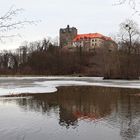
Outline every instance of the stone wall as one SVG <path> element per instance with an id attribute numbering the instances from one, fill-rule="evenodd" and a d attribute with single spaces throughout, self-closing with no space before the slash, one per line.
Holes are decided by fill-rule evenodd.
<path id="1" fill-rule="evenodd" d="M 70 27 L 68 24 L 67 27 L 62 29 L 60 29 L 60 36 L 59 34 L 60 38 L 60 47 L 63 48 L 65 46 L 72 46 L 73 42 L 73 40 L 77 35 L 77 29 L 74 27 L 70 28 Z"/>

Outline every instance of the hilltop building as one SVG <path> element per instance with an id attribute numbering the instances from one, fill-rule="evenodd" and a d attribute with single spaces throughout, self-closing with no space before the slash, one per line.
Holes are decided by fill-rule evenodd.
<path id="1" fill-rule="evenodd" d="M 73 40 L 77 35 L 77 29 L 74 27 L 70 28 L 70 27 L 68 24 L 67 27 L 62 29 L 60 29 L 60 42 L 59 40 L 60 44 L 61 49 L 62 48 L 66 46 L 73 46 Z"/>
<path id="2" fill-rule="evenodd" d="M 109 37 L 103 35 L 99 33 L 80 34 L 78 34 L 78 30 L 74 27 L 70 28 L 69 24 L 66 28 L 62 29 L 60 29 L 60 46 L 65 49 L 72 50 L 74 50 L 79 47 L 83 48 L 83 50 L 88 51 L 94 51 L 99 48 L 101 48 L 105 49 L 109 51 L 113 51 L 117 49 L 117 44 Z"/>

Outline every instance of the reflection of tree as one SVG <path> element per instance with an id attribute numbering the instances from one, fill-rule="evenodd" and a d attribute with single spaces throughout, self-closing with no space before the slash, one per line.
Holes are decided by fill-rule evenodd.
<path id="1" fill-rule="evenodd" d="M 139 99 L 140 98 L 132 96 L 128 96 L 125 98 L 121 98 L 120 103 L 121 107 L 120 105 L 120 111 L 117 113 L 120 114 L 121 118 L 120 117 L 121 123 L 121 135 L 124 140 L 132 140 L 137 138 L 139 134 L 140 130 L 140 122 L 139 118 L 140 114 L 139 107 L 140 109 Z"/>
<path id="2" fill-rule="evenodd" d="M 16 102 L 22 109 L 27 110 L 39 112 L 43 114 L 48 113 L 53 109 L 55 111 L 58 107 L 57 101 L 56 94 L 37 94 L 35 95 L 31 98 L 27 99 L 29 98 L 25 99 L 27 98 L 21 99 L 23 98 L 16 100 Z"/>
<path id="3" fill-rule="evenodd" d="M 133 89 L 125 90 L 125 89 L 120 92 L 121 93 L 118 97 L 117 101 L 116 106 L 113 111 L 113 112 L 109 117 L 107 121 L 108 123 L 109 124 L 115 128 L 118 127 L 116 128 L 120 129 L 120 135 L 122 138 L 122 140 L 134 140 L 138 139 L 140 132 L 140 119 L 139 121 L 140 113 L 140 102 L 139 97 L 135 96 L 132 96 L 131 94 L 139 92 L 138 90 L 131 90 Z"/>
<path id="4" fill-rule="evenodd" d="M 60 107 L 60 113 L 59 111 L 60 117 L 59 124 L 62 126 L 67 126 L 65 127 L 69 128 L 69 126 L 77 126 L 77 121 L 78 123 L 77 117 L 73 115 L 74 114 L 70 111 L 67 111 L 67 110 Z"/>
<path id="5" fill-rule="evenodd" d="M 22 108 L 26 110 L 41 112 L 42 114 L 46 114 L 49 115 L 52 111 L 58 115 L 59 115 L 59 124 L 68 128 L 71 126 L 73 127 L 77 127 L 77 126 L 79 119 L 87 119 L 91 121 L 94 120 L 98 120 L 102 118 L 107 118 L 107 123 L 116 128 L 117 126 L 120 130 L 120 134 L 123 140 L 130 140 L 135 139 L 137 138 L 140 131 L 140 122 L 138 118 L 139 118 L 140 114 L 140 101 L 138 97 L 133 96 L 129 96 L 130 94 L 139 92 L 139 90 L 129 89 L 110 88 L 96 87 L 62 87 L 63 88 L 59 88 L 59 92 L 51 94 L 36 94 L 31 97 L 33 98 L 16 100 L 16 103 Z"/>
<path id="6" fill-rule="evenodd" d="M 110 114 L 114 107 L 114 102 L 117 102 L 117 97 L 119 96 L 118 92 L 119 93 L 123 91 L 120 89 L 111 88 L 91 87 L 62 87 L 64 88 L 60 88 L 58 92 L 53 94 L 37 94 L 32 97 L 34 98 L 29 99 L 25 99 L 17 100 L 17 104 L 18 104 L 23 108 L 27 110 L 34 110 L 39 112 L 46 113 L 50 112 L 51 109 L 55 109 L 59 107 L 60 121 L 60 125 L 65 125 L 67 126 L 72 125 L 76 125 L 78 118 L 83 119 L 87 119 L 94 120 L 102 118 Z"/>

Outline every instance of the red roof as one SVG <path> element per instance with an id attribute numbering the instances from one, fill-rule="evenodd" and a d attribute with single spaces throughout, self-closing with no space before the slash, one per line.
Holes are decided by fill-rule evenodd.
<path id="1" fill-rule="evenodd" d="M 100 118 L 104 117 L 99 114 L 95 114 L 93 113 L 89 114 L 91 113 L 78 112 L 79 111 L 73 113 L 75 117 L 76 116 L 78 118 L 88 119 L 93 120 L 102 119 Z"/>
<path id="2" fill-rule="evenodd" d="M 87 34 L 80 34 L 75 37 L 73 41 L 76 42 L 74 41 L 78 41 L 82 39 L 88 39 L 99 38 L 104 40 L 108 40 L 112 41 L 113 40 L 109 37 L 107 37 L 101 34 L 97 33 L 91 33 Z"/>

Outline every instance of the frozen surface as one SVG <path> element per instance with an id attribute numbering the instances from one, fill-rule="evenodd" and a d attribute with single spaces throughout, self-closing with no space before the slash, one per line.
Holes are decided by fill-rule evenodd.
<path id="1" fill-rule="evenodd" d="M 140 81 L 138 80 L 133 81 L 121 80 L 103 80 L 103 78 L 101 77 L 1 77 L 0 80 L 0 95 L 18 94 L 25 93 L 51 93 L 57 91 L 57 87 L 62 86 L 99 86 L 112 87 L 131 88 L 135 88 L 140 89 Z"/>

